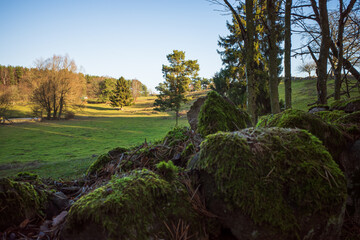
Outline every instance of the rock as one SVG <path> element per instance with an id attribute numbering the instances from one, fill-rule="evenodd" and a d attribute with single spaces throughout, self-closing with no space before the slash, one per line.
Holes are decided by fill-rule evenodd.
<path id="1" fill-rule="evenodd" d="M 257 129 L 250 128 L 237 132 L 225 133 L 223 132 L 207 136 L 206 140 L 202 142 L 198 159 L 193 162 L 192 172 L 200 178 L 196 184 L 200 184 L 202 193 L 205 198 L 207 209 L 218 216 L 223 229 L 229 229 L 236 239 L 315 239 L 319 240 L 338 239 L 343 221 L 346 197 L 346 185 L 344 175 L 321 143 L 319 139 L 304 130 L 279 128 Z"/>
<path id="2" fill-rule="evenodd" d="M 350 147 L 348 155 L 348 164 L 346 169 L 346 173 L 348 181 L 348 187 L 349 203 L 347 209 L 348 213 L 359 226 L 360 224 L 360 138 Z"/>
<path id="3" fill-rule="evenodd" d="M 341 155 L 346 149 L 349 141 L 338 127 L 334 125 L 328 123 L 323 120 L 319 117 L 313 114 L 307 113 L 303 111 L 299 110 L 295 110 L 289 109 L 277 114 L 271 115 L 266 116 L 261 118 L 257 124 L 257 127 L 270 127 L 293 128 L 297 128 L 306 130 L 317 137 L 322 141 L 324 145 L 331 154 L 334 159 L 342 168 Z"/>
<path id="4" fill-rule="evenodd" d="M 330 107 L 331 110 L 335 109 L 336 110 L 344 110 L 344 111 L 349 113 L 357 111 L 360 111 L 360 98 L 358 97 L 355 98 L 345 99 L 338 100 L 333 102 Z"/>
<path id="5" fill-rule="evenodd" d="M 323 111 L 315 112 L 314 114 L 318 116 L 322 119 L 328 123 L 333 123 L 346 114 L 343 110 L 335 110 L 331 111 Z"/>
<path id="6" fill-rule="evenodd" d="M 48 205 L 46 211 L 46 215 L 48 219 L 51 219 L 52 217 L 57 215 L 64 210 L 70 206 L 69 198 L 62 192 L 54 192 L 56 193 L 52 193 L 49 197 L 49 200 Z"/>
<path id="7" fill-rule="evenodd" d="M 120 155 L 127 152 L 128 150 L 127 148 L 119 147 L 118 147 L 114 149 L 105 154 L 100 155 L 90 166 L 87 171 L 86 175 L 91 175 L 99 173 L 105 166 L 113 160 L 114 160 L 120 157 Z"/>
<path id="8" fill-rule="evenodd" d="M 324 105 L 325 106 L 320 105 L 319 106 L 315 106 L 311 108 L 310 108 L 308 112 L 310 113 L 314 113 L 324 111 L 328 111 L 329 109 L 329 107 Z"/>
<path id="9" fill-rule="evenodd" d="M 198 117 L 201 107 L 204 103 L 206 99 L 206 97 L 200 97 L 194 102 L 190 109 L 187 113 L 187 118 L 190 126 L 192 130 L 196 132 L 198 123 Z"/>
<path id="10" fill-rule="evenodd" d="M 234 105 L 222 97 L 216 92 L 213 91 L 208 93 L 207 97 L 204 103 L 201 107 L 198 117 L 198 125 L 197 132 L 204 136 L 221 131 L 234 131 L 242 129 L 251 126 L 251 120 L 248 114 L 244 111 L 239 109 Z"/>
<path id="11" fill-rule="evenodd" d="M 25 219 L 31 219 L 35 217 L 43 215 L 43 211 L 45 208 L 47 200 L 47 195 L 45 191 L 40 190 L 36 189 L 33 185 L 27 182 L 20 182 L 14 181 L 8 178 L 2 178 L 0 181 L 0 208 L 1 212 L 0 217 L 0 231 L 4 230 L 8 227 L 14 225 L 19 225 Z"/>
<path id="12" fill-rule="evenodd" d="M 182 223 L 189 228 L 188 235 L 197 234 L 200 228 L 199 218 L 193 209 L 189 201 L 189 196 L 184 186 L 177 180 L 168 181 L 151 171 L 144 169 L 131 172 L 120 178 L 114 177 L 112 181 L 105 185 L 82 197 L 71 207 L 64 227 L 61 233 L 61 239 L 90 239 L 155 239 L 155 234 L 158 239 L 170 239 L 169 231 L 165 223 L 171 228 L 173 223 L 175 225 Z"/>

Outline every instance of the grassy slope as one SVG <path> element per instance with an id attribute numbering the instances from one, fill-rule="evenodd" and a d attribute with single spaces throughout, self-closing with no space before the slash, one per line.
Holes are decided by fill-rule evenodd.
<path id="1" fill-rule="evenodd" d="M 317 100 L 316 83 L 316 79 L 314 78 L 312 79 L 305 79 L 292 81 L 292 107 L 295 109 L 299 109 L 307 111 L 310 107 L 306 105 L 313 103 Z M 284 84 L 282 81 L 279 85 L 279 98 L 285 100 L 284 94 L 285 96 Z M 328 96 L 334 92 L 334 80 L 328 80 Z M 351 97 L 359 96 L 360 94 L 357 89 L 352 91 Z M 333 102 L 333 98 L 329 98 L 328 103 Z"/>
<path id="2" fill-rule="evenodd" d="M 174 125 L 175 121 L 171 113 L 161 113 L 153 111 L 152 106 L 155 97 L 140 98 L 137 104 L 129 107 L 125 107 L 123 111 L 117 111 L 104 104 L 89 104 L 77 114 L 78 118 L 73 120 L 65 121 L 51 121 L 15 124 L 7 126 L 0 126 L 0 135 L 2 140 L 0 143 L 0 177 L 11 175 L 19 171 L 27 170 L 38 173 L 43 177 L 66 178 L 80 176 L 96 158 L 96 156 L 104 153 L 115 147 L 122 146 L 127 147 L 142 143 L 146 139 L 150 141 L 162 138 Z M 180 118 L 180 125 L 187 125 L 186 118 Z M 27 108 L 21 105 L 21 112 L 26 112 Z M 22 117 L 28 116 L 23 113 Z"/>

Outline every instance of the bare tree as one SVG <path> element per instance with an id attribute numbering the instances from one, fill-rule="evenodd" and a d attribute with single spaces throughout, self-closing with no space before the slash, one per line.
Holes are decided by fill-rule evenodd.
<path id="1" fill-rule="evenodd" d="M 316 70 L 316 66 L 317 67 L 315 62 L 310 62 L 306 63 L 302 63 L 304 64 L 298 66 L 298 71 L 302 73 L 307 73 L 309 78 L 311 77 L 311 73 Z"/>
<path id="2" fill-rule="evenodd" d="M 53 55 L 53 57 L 45 60 L 37 60 L 37 71 L 35 77 L 35 86 L 32 98 L 33 103 L 38 106 L 46 112 L 47 119 L 60 119 L 65 107 L 69 105 L 81 102 L 81 94 L 83 94 L 85 83 L 84 78 L 75 72 L 77 68 L 75 62 L 67 57 Z"/>

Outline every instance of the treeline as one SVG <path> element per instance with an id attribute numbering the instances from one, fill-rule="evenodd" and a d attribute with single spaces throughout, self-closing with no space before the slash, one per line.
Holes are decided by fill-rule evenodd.
<path id="1" fill-rule="evenodd" d="M 105 77 L 85 75 L 77 71 L 77 67 L 74 61 L 67 56 L 59 56 L 55 55 L 45 60 L 37 60 L 35 68 L 27 68 L 19 66 L 4 66 L 0 65 L 0 117 L 6 120 L 8 110 L 13 104 L 20 103 L 26 104 L 30 102 L 33 106 L 33 116 L 44 117 L 48 119 L 58 119 L 72 115 L 71 109 L 75 106 L 81 105 L 87 102 L 104 103 L 111 103 L 111 97 L 116 91 L 116 85 L 117 79 L 109 77 Z M 149 96 L 149 91 L 146 86 L 136 79 L 126 80 L 122 76 L 131 98 L 131 103 L 135 102 L 139 96 Z"/>
<path id="2" fill-rule="evenodd" d="M 38 80 L 38 68 L 28 68 L 20 66 L 6 66 L 0 65 L 0 92 L 10 91 L 12 96 L 12 103 L 25 103 L 30 101 L 30 97 Z M 75 73 L 76 77 L 82 79 L 84 86 L 85 92 L 83 92 L 83 99 L 86 97 L 89 101 L 102 103 L 109 102 L 109 97 L 111 93 L 115 88 L 116 81 L 117 79 L 110 77 L 90 75 L 85 75 L 81 73 Z M 147 86 L 135 79 L 126 80 L 135 102 L 139 96 L 147 96 L 153 94 L 152 90 L 148 90 Z"/>

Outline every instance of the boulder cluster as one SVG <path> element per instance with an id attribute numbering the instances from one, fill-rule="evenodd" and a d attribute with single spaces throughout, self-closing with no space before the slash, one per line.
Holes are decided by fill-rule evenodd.
<path id="1" fill-rule="evenodd" d="M 188 113 L 189 127 L 175 128 L 159 141 L 130 148 L 119 147 L 101 156 L 89 168 L 84 179 L 77 181 L 78 192 L 72 194 L 72 200 L 68 199 L 69 194 L 60 190 L 70 188 L 58 187 L 56 192 L 36 176 L 25 174 L 0 180 L 0 232 L 7 231 L 15 226 L 24 224 L 24 220 L 40 216 L 47 221 L 49 231 L 38 237 L 58 239 L 255 239 L 263 240 L 272 239 L 358 239 L 360 226 L 360 98 L 336 102 L 330 106 L 318 106 L 307 112 L 296 110 L 286 110 L 278 114 L 265 116 L 253 125 L 248 114 L 215 92 L 210 92 L 207 96 L 196 101 Z M 59 200 L 59 196 L 64 196 L 64 201 Z"/>

